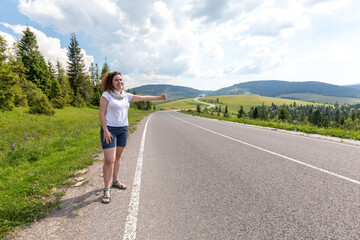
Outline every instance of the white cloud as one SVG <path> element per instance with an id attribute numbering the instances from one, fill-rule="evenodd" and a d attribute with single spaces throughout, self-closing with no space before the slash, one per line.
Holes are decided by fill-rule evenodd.
<path id="1" fill-rule="evenodd" d="M 12 35 L 11 35 L 7 33 L 3 32 L 0 31 L 0 35 L 4 38 L 7 44 L 7 45 L 9 48 L 12 47 L 13 43 L 14 45 L 15 39 Z"/>
<path id="2" fill-rule="evenodd" d="M 288 65 L 303 57 L 297 50 L 298 46 L 302 46 L 301 37 L 305 33 L 314 38 L 309 41 L 308 53 L 320 56 L 324 49 L 315 48 L 321 44 L 317 30 L 323 26 L 321 21 L 314 23 L 320 15 L 322 21 L 334 17 L 334 13 L 342 9 L 351 8 L 355 1 L 347 0 L 291 0 L 287 1 L 265 0 L 242 1 L 234 0 L 176 0 L 172 1 L 144 0 L 121 1 L 111 0 L 19 0 L 19 8 L 22 13 L 43 26 L 52 27 L 62 33 L 83 32 L 92 38 L 92 44 L 99 48 L 104 55 L 112 59 L 110 63 L 111 69 L 127 73 L 129 84 L 165 82 L 189 82 L 193 79 L 206 81 L 215 86 L 220 76 L 224 81 L 234 81 L 243 77 L 269 77 L 273 73 L 290 73 Z M 45 36 L 42 45 L 47 48 L 48 56 L 65 56 L 58 42 Z M 340 22 L 358 21 L 359 17 L 353 12 L 347 19 L 341 17 Z M 345 44 L 342 40 L 331 39 L 336 43 L 336 47 Z M 84 55 L 87 62 L 91 61 L 91 56 Z"/>
<path id="3" fill-rule="evenodd" d="M 44 26 L 52 26 L 62 33 L 69 33 L 83 31 L 89 33 L 101 29 L 111 30 L 114 23 L 118 23 L 123 18 L 123 14 L 114 1 L 108 0 L 96 1 L 98 0 L 19 0 L 19 11 L 34 21 Z"/>
<path id="4" fill-rule="evenodd" d="M 68 50 L 65 48 L 61 48 L 60 39 L 46 36 L 44 33 L 30 26 L 30 30 L 35 34 L 39 48 L 46 61 L 50 60 L 54 66 L 58 60 L 59 60 L 63 67 L 66 68 L 68 60 L 67 54 Z M 21 25 L 16 25 L 2 24 L 6 27 L 12 29 L 14 33 L 21 36 L 26 27 L 27 26 Z M 81 54 L 82 52 L 86 70 L 90 69 L 89 68 L 91 63 L 94 62 L 93 56 L 88 56 L 85 50 L 81 48 Z"/>

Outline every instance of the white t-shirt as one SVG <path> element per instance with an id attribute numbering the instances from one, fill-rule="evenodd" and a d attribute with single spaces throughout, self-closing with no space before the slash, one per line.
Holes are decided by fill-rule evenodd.
<path id="1" fill-rule="evenodd" d="M 128 110 L 130 106 L 130 102 L 133 96 L 133 94 L 129 93 L 126 94 L 124 98 L 119 100 L 119 99 L 114 98 L 111 94 L 106 91 L 101 95 L 106 99 L 107 99 L 108 103 L 105 115 L 107 126 L 115 127 L 119 127 L 128 126 Z"/>

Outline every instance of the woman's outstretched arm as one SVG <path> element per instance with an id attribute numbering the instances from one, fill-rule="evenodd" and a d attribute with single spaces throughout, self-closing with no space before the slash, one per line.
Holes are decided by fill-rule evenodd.
<path id="1" fill-rule="evenodd" d="M 164 91 L 161 96 L 147 96 L 133 95 L 132 100 L 131 98 L 131 102 L 148 101 L 162 100 L 166 100 L 167 98 L 166 91 Z"/>

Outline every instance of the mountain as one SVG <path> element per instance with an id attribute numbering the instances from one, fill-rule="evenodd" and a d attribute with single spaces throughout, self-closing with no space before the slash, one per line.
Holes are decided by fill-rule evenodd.
<path id="1" fill-rule="evenodd" d="M 352 98 L 360 98 L 360 85 L 355 85 L 341 86 L 320 82 L 311 81 L 303 82 L 293 82 L 274 80 L 263 80 L 259 81 L 253 81 L 241 83 L 214 91 L 206 91 L 185 87 L 169 85 L 146 85 L 135 88 L 137 94 L 142 95 L 159 95 L 166 89 L 169 99 L 192 98 L 202 95 L 208 96 L 229 95 L 233 95 L 254 94 L 262 96 L 275 97 L 286 94 L 303 93 L 316 94 L 324 96 L 330 96 Z"/>
<path id="2" fill-rule="evenodd" d="M 145 85 L 131 89 L 131 93 L 135 88 L 136 94 L 143 95 L 148 95 L 157 96 L 161 95 L 164 91 L 165 89 L 169 100 L 177 99 L 190 98 L 198 97 L 202 95 L 206 95 L 205 96 L 209 95 L 212 91 L 207 91 L 199 90 L 192 88 L 188 87 L 178 86 L 163 84 L 158 84 L 154 85 Z"/>
<path id="3" fill-rule="evenodd" d="M 211 95 L 229 95 L 249 93 L 263 96 L 274 97 L 285 94 L 298 93 L 308 93 L 317 94 L 325 96 L 347 97 L 354 98 L 360 98 L 360 91 L 354 87 L 348 86 L 341 86 L 319 82 L 310 81 L 306 82 L 292 82 L 273 80 L 269 80 L 267 81 L 254 81 L 236 84 L 230 87 L 220 89 L 211 93 Z"/>
<path id="4" fill-rule="evenodd" d="M 344 85 L 347 87 L 355 88 L 360 90 L 360 84 L 354 84 L 350 85 Z"/>

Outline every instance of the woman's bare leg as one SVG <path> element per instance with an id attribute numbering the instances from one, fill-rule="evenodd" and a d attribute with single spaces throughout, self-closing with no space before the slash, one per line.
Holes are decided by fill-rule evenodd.
<path id="1" fill-rule="evenodd" d="M 104 160 L 103 171 L 104 183 L 104 187 L 105 189 L 110 188 L 111 184 L 111 178 L 113 173 L 114 167 L 115 158 L 116 152 L 116 148 L 111 148 L 109 149 L 104 149 Z M 109 192 L 105 192 L 105 195 L 108 196 L 111 194 Z M 104 203 L 106 201 L 109 201 L 109 199 L 103 199 Z"/>
<path id="2" fill-rule="evenodd" d="M 115 160 L 113 174 L 113 181 L 115 181 L 119 178 L 119 174 L 121 161 L 121 156 L 125 148 L 126 147 L 117 147 L 116 150 Z M 121 185 L 120 181 L 119 183 L 116 183 L 120 186 Z M 126 185 L 123 186 L 126 187 Z"/>

